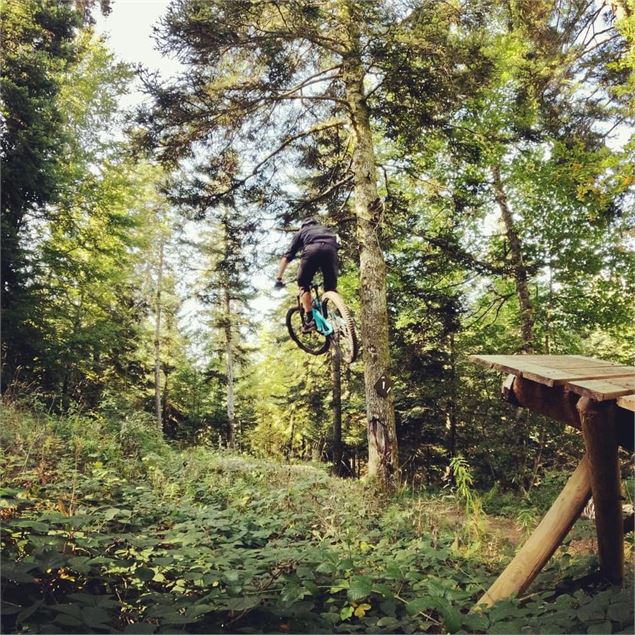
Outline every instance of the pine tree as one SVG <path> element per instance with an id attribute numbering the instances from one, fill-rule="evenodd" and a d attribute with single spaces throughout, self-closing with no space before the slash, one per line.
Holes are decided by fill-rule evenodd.
<path id="1" fill-rule="evenodd" d="M 210 368 L 219 366 L 220 370 L 212 371 L 222 373 L 225 390 L 226 420 L 226 441 L 229 447 L 237 446 L 236 390 L 240 367 L 246 365 L 248 348 L 243 341 L 251 326 L 248 303 L 253 294 L 248 275 L 253 262 L 250 244 L 253 225 L 244 213 L 225 204 L 214 210 L 213 215 L 207 222 L 197 221 L 199 236 L 193 243 L 195 250 L 202 255 L 204 264 L 196 283 L 198 289 L 197 296 L 205 308 L 204 319 L 208 326 L 209 343 L 206 348 L 210 358 Z"/>
<path id="2" fill-rule="evenodd" d="M 37 214 L 48 217 L 48 204 L 55 201 L 58 191 L 57 182 L 68 132 L 65 128 L 58 98 L 64 72 L 77 56 L 76 33 L 81 24 L 81 17 L 71 2 L 30 1 L 5 3 L 2 10 L 3 60 L 0 82 L 2 93 L 2 129 L 0 153 L 2 157 L 1 252 L 2 290 L 1 300 L 4 348 L 3 353 L 3 387 L 13 379 L 18 367 L 29 363 L 34 354 L 29 345 L 34 335 L 28 324 L 28 314 L 36 309 L 29 279 L 32 257 L 29 253 L 27 235 Z"/>

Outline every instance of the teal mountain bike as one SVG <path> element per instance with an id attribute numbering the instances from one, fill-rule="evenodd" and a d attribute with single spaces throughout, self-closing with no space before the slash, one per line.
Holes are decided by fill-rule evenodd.
<path id="1" fill-rule="evenodd" d="M 304 351 L 313 355 L 319 355 L 327 352 L 332 344 L 339 347 L 341 358 L 344 362 L 350 364 L 356 360 L 359 352 L 358 342 L 354 322 L 352 316 L 341 296 L 333 291 L 324 292 L 320 297 L 318 285 L 313 285 L 311 290 L 312 300 L 312 313 L 316 328 L 308 332 L 303 332 L 302 327 L 305 321 L 305 311 L 300 300 L 300 295 L 297 296 L 297 305 L 289 309 L 286 318 L 286 323 L 291 339 Z"/>

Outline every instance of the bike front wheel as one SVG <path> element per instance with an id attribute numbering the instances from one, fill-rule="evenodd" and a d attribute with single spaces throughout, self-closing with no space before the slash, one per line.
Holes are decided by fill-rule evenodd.
<path id="1" fill-rule="evenodd" d="M 359 347 L 354 322 L 351 314 L 344 301 L 340 295 L 333 291 L 329 291 L 324 293 L 322 297 L 323 303 L 323 313 L 333 327 L 334 331 L 330 337 L 338 342 L 343 362 L 350 364 L 356 360 L 359 352 Z"/>
<path id="2" fill-rule="evenodd" d="M 291 339 L 304 351 L 313 355 L 319 355 L 325 353 L 328 349 L 330 344 L 330 340 L 316 330 L 312 330 L 307 333 L 302 333 L 303 320 L 303 316 L 299 307 L 293 307 L 287 312 L 286 323 Z"/>

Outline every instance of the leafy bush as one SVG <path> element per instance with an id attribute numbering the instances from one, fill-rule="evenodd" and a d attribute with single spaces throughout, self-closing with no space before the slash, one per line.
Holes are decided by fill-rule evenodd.
<path id="1" fill-rule="evenodd" d="M 159 633 L 262 632 L 507 632 L 617 632 L 632 622 L 631 584 L 623 591 L 610 588 L 598 594 L 581 590 L 559 595 L 541 590 L 540 580 L 528 604 L 510 600 L 482 613 L 468 612 L 503 564 L 457 547 L 454 539 L 463 531 L 464 510 L 450 498 L 401 496 L 393 501 L 359 482 L 330 478 L 323 470 L 301 465 L 291 466 L 198 448 L 182 452 L 160 443 L 149 453 L 145 443 L 156 443 L 153 436 L 131 449 L 118 435 L 109 436 L 100 418 L 52 419 L 11 412 L 3 436 L 6 460 L 2 472 L 3 632 L 60 633 L 96 632 Z M 565 566 L 557 559 L 541 577 L 550 583 L 589 560 L 569 558 Z M 88 441 L 101 438 L 102 452 Z"/>

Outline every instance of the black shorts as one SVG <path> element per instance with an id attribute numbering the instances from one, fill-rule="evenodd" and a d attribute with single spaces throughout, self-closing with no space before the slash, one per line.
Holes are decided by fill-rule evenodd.
<path id="1" fill-rule="evenodd" d="M 312 243 L 304 248 L 302 255 L 297 279 L 299 287 L 306 291 L 310 291 L 313 278 L 317 271 L 321 270 L 323 277 L 324 291 L 332 291 L 336 290 L 337 284 L 337 270 L 338 266 L 337 251 L 336 247 L 327 243 Z"/>

